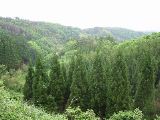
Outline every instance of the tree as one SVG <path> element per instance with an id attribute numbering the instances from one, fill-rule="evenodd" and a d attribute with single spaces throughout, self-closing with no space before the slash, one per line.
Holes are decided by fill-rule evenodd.
<path id="1" fill-rule="evenodd" d="M 64 109 L 64 95 L 63 97 L 64 93 L 64 82 L 62 74 L 60 67 L 60 64 L 58 60 L 58 56 L 56 55 L 54 55 L 52 59 L 51 65 L 50 78 L 49 90 L 49 94 L 53 97 L 57 106 L 57 110 L 59 111 L 63 111 Z"/>
<path id="2" fill-rule="evenodd" d="M 86 109 L 87 105 L 86 107 L 87 101 L 87 87 L 86 89 L 87 83 L 86 76 L 86 72 L 84 68 L 85 68 L 83 63 L 83 59 L 81 55 L 79 54 L 78 53 L 77 58 L 75 64 L 75 66 L 72 78 L 73 81 L 72 82 L 70 90 L 71 90 L 71 93 L 68 101 L 70 105 L 74 107 L 76 106 L 80 106 L 82 109 L 82 110 Z"/>
<path id="3" fill-rule="evenodd" d="M 75 66 L 75 62 L 74 57 L 72 57 L 70 62 L 69 65 L 67 75 L 67 79 L 65 79 L 65 93 L 64 97 L 65 99 L 66 107 L 68 107 L 68 104 L 67 103 L 71 92 L 70 89 L 73 79 L 73 76 L 72 78 Z"/>
<path id="4" fill-rule="evenodd" d="M 5 65 L 0 65 L 0 78 L 1 80 L 1 76 L 5 74 L 7 72 L 6 69 L 7 69 Z"/>
<path id="5" fill-rule="evenodd" d="M 33 86 L 34 74 L 34 70 L 31 64 L 30 63 L 28 70 L 27 76 L 26 77 L 26 81 L 24 85 L 24 92 L 23 90 L 24 94 L 24 100 L 28 100 L 27 101 L 32 99 L 33 95 L 32 86 Z"/>
<path id="6" fill-rule="evenodd" d="M 132 105 L 130 91 L 131 93 L 130 87 L 130 83 L 128 79 L 127 67 L 126 64 L 125 60 L 121 51 L 118 51 L 115 56 L 115 57 L 112 70 L 112 76 L 110 88 L 110 112 L 111 114 L 115 112 L 117 112 L 123 110 L 130 110 Z"/>
<path id="7" fill-rule="evenodd" d="M 95 112 L 96 113 L 101 117 L 104 117 L 106 112 L 107 106 L 108 108 L 107 104 L 108 104 L 107 102 L 108 98 L 107 94 L 108 96 L 107 80 L 105 75 L 105 71 L 104 70 L 102 61 L 100 53 L 97 53 L 97 54 L 94 61 L 93 66 L 92 75 L 91 77 L 89 90 L 91 95 L 91 106 L 93 107 L 91 107 Z"/>
<path id="8" fill-rule="evenodd" d="M 44 67 L 40 58 L 38 56 L 36 63 L 35 71 L 35 75 L 33 83 L 33 98 L 35 105 L 46 105 L 47 103 L 47 94 L 48 82 L 48 78 L 45 71 Z"/>
<path id="9" fill-rule="evenodd" d="M 145 53 L 141 56 L 142 60 L 141 67 L 141 79 L 139 84 L 138 89 L 136 93 L 135 100 L 135 107 L 139 107 L 141 111 L 142 110 L 146 115 L 150 115 L 154 112 L 154 108 L 155 92 L 155 69 L 154 62 L 155 64 L 154 58 L 150 53 L 149 55 L 149 51 L 145 51 Z"/>
<path id="10" fill-rule="evenodd" d="M 6 66 L 8 71 L 9 69 L 14 68 L 18 68 L 18 65 L 20 61 L 19 61 L 20 59 L 18 54 L 17 47 L 14 41 L 14 40 L 11 35 L 8 35 L 10 34 L 2 30 L 0 30 L 0 64 L 2 64 Z"/>

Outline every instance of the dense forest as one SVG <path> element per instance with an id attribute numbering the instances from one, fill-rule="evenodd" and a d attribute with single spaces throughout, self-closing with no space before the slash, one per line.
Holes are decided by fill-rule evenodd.
<path id="1" fill-rule="evenodd" d="M 24 20 L 17 18 L 13 19 L 0 17 L 0 22 L 0 119 L 5 120 L 88 120 L 96 120 L 100 119 L 113 120 L 160 120 L 160 52 L 160 33 L 143 33 L 121 28 L 101 28 L 99 27 L 86 29 L 82 30 L 82 29 L 64 26 L 57 24 Z"/>
<path id="2" fill-rule="evenodd" d="M 50 59 L 53 53 L 57 53 L 62 56 L 63 55 L 67 52 L 71 51 L 69 47 L 72 47 L 72 44 L 88 44 L 88 46 L 90 42 L 94 42 L 89 39 L 102 38 L 100 37 L 105 38 L 115 39 L 119 41 L 136 38 L 144 35 L 147 33 L 137 32 L 130 30 L 119 28 L 100 28 L 86 29 L 82 30 L 82 29 L 64 26 L 57 24 L 41 22 L 36 22 L 25 20 L 24 20 L 17 18 L 13 19 L 0 17 L 0 29 L 1 45 L 0 49 L 4 52 L 1 52 L 0 58 L 2 58 L 7 61 L 0 61 L 0 64 L 3 64 L 15 69 L 20 67 L 23 63 L 25 64 L 29 62 L 30 59 L 33 62 L 35 62 L 35 58 L 37 54 L 41 54 L 41 55 L 44 59 L 46 61 Z M 12 64 L 13 62 L 15 63 L 11 65 L 9 62 L 10 61 L 5 58 L 6 56 L 9 60 L 11 58 L 12 60 Z M 13 52 L 12 56 L 7 55 L 11 52 Z M 76 41 L 77 43 L 73 42 L 71 41 Z"/>

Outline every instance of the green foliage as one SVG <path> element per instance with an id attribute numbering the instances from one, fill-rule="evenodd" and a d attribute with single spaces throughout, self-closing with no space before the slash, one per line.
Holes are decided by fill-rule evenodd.
<path id="1" fill-rule="evenodd" d="M 24 91 L 23 89 L 24 96 L 24 100 L 31 100 L 33 97 L 33 89 L 32 91 L 34 77 L 34 70 L 32 66 L 31 65 L 30 63 L 28 70 L 28 73 L 26 77 L 26 81 L 24 85 Z"/>
<path id="2" fill-rule="evenodd" d="M 157 117 L 153 120 L 160 120 L 160 116 L 155 116 Z"/>
<path id="3" fill-rule="evenodd" d="M 73 82 L 72 80 L 71 89 L 70 87 L 71 93 L 69 99 L 69 104 L 72 106 L 81 106 L 82 110 L 84 109 L 88 109 L 86 108 L 87 106 L 87 87 L 86 72 L 84 65 L 82 56 L 79 54 L 78 53 L 77 58 L 75 62 L 75 66 L 72 78 Z"/>
<path id="4" fill-rule="evenodd" d="M 47 75 L 41 60 L 42 59 L 38 58 L 36 63 L 35 72 L 35 76 L 33 82 L 33 98 L 35 105 L 43 105 L 41 106 L 48 104 L 46 103 L 47 99 L 47 90 L 49 82 Z"/>
<path id="5" fill-rule="evenodd" d="M 6 74 L 3 74 L 0 80 L 3 81 L 4 86 L 8 89 L 12 90 L 16 92 L 21 92 L 22 93 L 23 92 L 23 88 L 25 81 L 25 74 L 26 76 L 25 72 L 26 72 L 24 67 L 24 70 L 20 70 L 14 71 L 16 70 L 9 70 L 11 71 L 4 73 Z"/>
<path id="6" fill-rule="evenodd" d="M 36 58 L 36 54 L 41 54 L 45 58 L 49 54 L 56 52 L 62 55 L 67 51 L 71 50 L 72 49 L 73 51 L 79 47 L 80 49 L 85 48 L 90 49 L 90 48 L 94 49 L 96 45 L 94 40 L 90 40 L 92 39 L 96 39 L 96 37 L 102 39 L 102 38 L 107 39 L 111 41 L 116 41 L 113 39 L 124 40 L 134 38 L 144 35 L 144 33 L 138 32 L 133 31 L 121 28 L 95 28 L 82 30 L 78 28 L 68 27 L 57 24 L 48 23 L 42 22 L 36 22 L 20 19 L 16 19 L 6 18 L 0 17 L 0 26 L 1 30 L 0 31 L 7 33 L 7 36 L 10 36 L 10 41 L 8 41 L 8 38 L 4 36 L 4 34 L 0 35 L 2 39 L 0 42 L 0 51 L 2 51 L 0 55 L 0 59 L 2 54 L 3 59 L 1 64 L 7 65 L 7 67 L 12 68 L 20 68 L 22 63 L 28 64 L 27 63 L 29 62 L 30 58 L 34 64 Z M 4 44 L 6 47 L 6 53 L 4 50 Z M 7 55 L 8 59 L 4 56 L 5 55 Z M 5 42 L 3 42 L 3 37 L 5 40 Z M 11 46 L 13 47 L 8 47 Z"/>
<path id="7" fill-rule="evenodd" d="M 133 31 L 125 30 L 118 28 L 98 28 L 83 30 L 77 29 L 79 28 L 66 27 L 56 24 L 40 22 L 34 22 L 18 19 L 0 18 L 0 68 L 1 86 L 3 86 L 11 91 L 13 95 L 9 101 L 18 101 L 21 97 L 14 92 L 22 92 L 24 85 L 24 96 L 28 101 L 33 94 L 33 100 L 30 100 L 37 106 L 41 106 L 46 110 L 60 112 L 64 111 L 66 106 L 71 106 L 75 107 L 80 106 L 82 110 L 93 109 L 96 114 L 101 118 L 105 117 L 105 112 L 108 117 L 115 112 L 123 110 L 131 110 L 131 108 L 138 108 L 143 111 L 144 115 L 152 118 L 156 113 L 154 108 L 159 109 L 159 76 L 160 66 L 159 68 L 160 58 L 160 33 L 155 33 L 136 40 L 119 43 L 114 40 L 116 38 L 120 40 L 121 38 L 128 39 L 143 35 L 143 33 L 136 33 Z M 96 116 L 89 112 L 83 112 L 78 108 L 69 108 L 68 116 L 75 117 L 79 113 L 77 119 L 92 119 L 86 117 Z M 35 67 L 29 68 L 25 84 L 25 71 L 17 70 L 18 68 L 23 69 L 23 64 L 28 64 L 29 59 L 31 59 L 33 65 L 36 63 Z M 138 115 L 131 111 L 125 111 L 117 114 L 120 118 L 124 116 L 124 119 L 132 119 L 132 117 Z M 22 109 L 18 108 L 23 104 L 15 102 L 19 106 L 15 109 L 9 106 L 11 108 L 16 111 L 9 111 L 12 113 L 7 113 L 5 117 L 8 115 L 16 114 L 13 119 L 18 119 L 17 112 L 21 113 Z M 53 52 L 57 54 L 53 58 L 51 57 Z M 42 60 L 36 57 L 40 55 L 44 59 Z"/>
<path id="8" fill-rule="evenodd" d="M 145 35 L 143 32 L 136 32 L 128 29 L 120 28 L 113 27 L 113 28 L 110 27 L 106 28 L 97 27 L 93 28 L 90 28 L 85 30 L 88 34 L 99 37 L 107 37 L 105 36 L 110 37 L 116 38 L 115 39 L 120 41 L 132 39 Z"/>
<path id="9" fill-rule="evenodd" d="M 135 106 L 140 108 L 143 112 L 149 114 L 147 115 L 152 114 L 153 114 L 155 109 L 154 105 L 155 99 L 155 74 L 154 70 L 155 72 L 155 65 L 154 67 L 155 60 L 154 62 L 154 57 L 151 57 L 151 55 L 147 55 L 145 54 L 149 54 L 148 50 L 147 53 L 144 53 L 142 67 L 141 65 L 142 71 L 141 70 L 142 74 L 142 78 L 138 87 L 138 88 L 135 99 Z"/>
<path id="10" fill-rule="evenodd" d="M 17 49 L 16 45 L 14 41 L 12 41 L 12 39 L 11 35 L 10 35 L 6 32 L 0 29 L 0 64 L 6 65 L 8 69 L 13 68 L 17 68 L 20 61 L 19 56 L 17 53 Z"/>
<path id="11" fill-rule="evenodd" d="M 70 88 L 73 80 L 73 76 L 72 78 L 75 66 L 75 62 L 74 57 L 73 57 L 70 62 L 69 64 L 68 71 L 68 73 L 66 69 L 67 75 L 66 74 L 67 78 L 65 80 L 65 102 L 67 103 L 71 92 Z M 69 102 L 68 104 L 70 104 Z M 68 106 L 67 104 L 66 106 Z"/>
<path id="12" fill-rule="evenodd" d="M 156 76 L 158 73 L 159 67 L 155 67 L 159 62 L 158 51 L 157 53 L 159 43 L 155 37 L 155 35 L 148 40 L 148 37 L 138 41 L 125 42 L 120 44 L 111 43 L 111 42 L 102 40 L 101 42 L 97 42 L 95 48 L 86 49 L 86 46 L 78 43 L 78 48 L 76 52 L 77 56 L 73 57 L 72 55 L 66 57 L 65 53 L 63 57 L 54 56 L 50 65 L 52 69 L 48 69 L 50 80 L 47 84 L 48 88 L 44 93 L 47 99 L 41 99 L 44 104 L 40 104 L 50 111 L 55 111 L 60 112 L 64 110 L 66 106 L 71 106 L 73 107 L 80 106 L 84 112 L 87 108 L 93 109 L 96 114 L 101 118 L 105 117 L 105 113 L 107 118 L 112 114 L 119 111 L 124 110 L 130 110 L 139 107 L 143 112 L 145 116 L 153 117 L 155 113 L 154 109 L 155 95 L 155 83 L 157 87 L 160 82 L 155 82 Z M 44 67 L 36 67 L 37 70 L 42 70 L 43 72 L 38 73 L 46 73 Z M 38 95 L 37 97 L 41 95 L 39 91 L 35 91 Z M 47 73 L 45 76 L 43 79 L 48 78 Z M 45 65 L 41 60 L 41 66 Z M 158 105 L 158 99 L 156 99 L 156 105 Z M 82 50 L 78 49 L 82 47 Z M 147 89 L 148 86 L 151 89 Z M 153 44 L 154 48 L 151 47 Z M 154 38 L 156 40 L 151 40 Z M 148 91 L 148 94 L 145 92 Z M 38 86 L 39 84 L 35 85 Z"/>
<path id="13" fill-rule="evenodd" d="M 50 77 L 49 90 L 49 94 L 53 97 L 58 109 L 58 111 L 63 111 L 65 106 L 64 104 L 63 106 L 64 102 L 64 90 L 65 86 L 63 76 L 63 72 L 62 74 L 60 64 L 58 60 L 58 56 L 56 55 L 54 55 L 52 59 L 51 66 Z"/>
<path id="14" fill-rule="evenodd" d="M 105 116 L 106 111 L 108 107 L 108 88 L 107 84 L 109 83 L 107 80 L 105 73 L 103 64 L 101 55 L 102 54 L 98 53 L 97 54 L 94 61 L 93 66 L 92 72 L 91 79 L 89 82 L 90 86 L 89 87 L 89 91 L 91 95 L 91 102 L 90 100 L 91 107 L 95 112 L 96 113 L 100 116 L 102 117 Z"/>
<path id="15" fill-rule="evenodd" d="M 2 75 L 6 73 L 6 66 L 4 65 L 0 65 L 0 79 Z"/>
<path id="16" fill-rule="evenodd" d="M 69 107 L 67 108 L 65 113 L 67 118 L 69 119 L 67 120 L 98 120 L 97 116 L 96 118 L 94 111 L 93 113 L 93 110 L 87 110 L 86 112 L 82 112 L 80 108 L 81 107 L 77 107 L 73 108 Z"/>
<path id="17" fill-rule="evenodd" d="M 140 109 L 136 109 L 133 111 L 121 111 L 116 114 L 116 113 L 107 120 L 143 120 L 143 116 L 142 111 L 138 110 Z"/>
<path id="18" fill-rule="evenodd" d="M 116 58 L 113 64 L 112 73 L 111 72 L 112 76 L 110 88 L 110 104 L 109 102 L 110 106 L 110 112 L 112 113 L 117 112 L 121 110 L 130 110 L 132 105 L 131 97 L 130 92 L 130 83 L 128 79 L 128 76 L 126 62 L 123 55 L 119 50 L 117 54 L 116 52 L 115 58 Z"/>
<path id="19" fill-rule="evenodd" d="M 16 100 L 10 93 L 2 88 L 0 88 L 0 119 L 3 120 L 67 120 L 67 118 L 65 116 L 57 114 L 52 114 L 52 115 L 45 113 L 42 109 L 38 109 L 33 106 L 29 106 L 25 103 L 24 103 L 20 100 Z"/>

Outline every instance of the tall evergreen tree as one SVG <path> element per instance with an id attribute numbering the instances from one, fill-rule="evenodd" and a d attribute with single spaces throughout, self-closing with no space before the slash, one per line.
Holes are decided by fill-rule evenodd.
<path id="1" fill-rule="evenodd" d="M 135 95 L 138 87 L 139 81 L 141 78 L 140 68 L 139 61 L 132 57 L 132 59 L 131 57 L 128 61 L 127 67 L 128 65 L 128 69 L 129 73 L 128 71 L 129 76 L 128 76 L 131 86 L 131 93 L 133 100 L 135 97 Z"/>
<path id="2" fill-rule="evenodd" d="M 69 104 L 72 106 L 79 106 L 83 109 L 81 110 L 88 109 L 86 108 L 87 106 L 86 107 L 87 101 L 86 103 L 87 96 L 86 98 L 87 94 L 87 90 L 86 85 L 87 87 L 86 72 L 85 74 L 86 70 L 83 68 L 85 68 L 83 62 L 82 56 L 79 54 L 78 53 L 77 58 L 75 63 L 75 67 L 72 78 L 73 78 L 72 81 L 73 79 L 71 86 L 70 91 L 71 89 L 71 93 L 69 99 Z"/>
<path id="3" fill-rule="evenodd" d="M 117 112 L 121 110 L 127 110 L 131 109 L 131 98 L 130 91 L 131 93 L 130 87 L 130 83 L 128 79 L 127 67 L 126 64 L 125 60 L 121 51 L 118 51 L 118 53 L 116 53 L 115 59 L 113 60 L 115 60 L 113 64 L 112 73 L 112 78 L 110 86 L 110 114 L 115 113 L 113 112 Z"/>
<path id="4" fill-rule="evenodd" d="M 40 58 L 38 58 L 36 62 L 35 73 L 35 75 L 33 83 L 33 98 L 35 105 L 46 105 L 47 103 L 47 92 L 48 82 L 48 78 L 45 71 L 44 67 Z"/>
<path id="5" fill-rule="evenodd" d="M 8 70 L 12 68 L 18 68 L 18 65 L 20 61 L 19 61 L 20 59 L 18 54 L 17 47 L 15 43 L 13 38 L 9 35 L 10 34 L 2 30 L 0 30 L 0 64 L 2 64 L 6 65 L 6 66 Z"/>
<path id="6" fill-rule="evenodd" d="M 141 72 L 141 80 L 136 93 L 135 100 L 135 107 L 139 107 L 146 115 L 148 115 L 154 112 L 154 108 L 155 92 L 155 69 L 154 62 L 155 64 L 154 57 L 153 58 L 151 54 L 150 54 L 146 50 L 146 54 L 145 52 L 141 57 L 142 57 Z"/>
<path id="7" fill-rule="evenodd" d="M 97 54 L 94 61 L 93 66 L 92 75 L 91 77 L 89 90 L 91 95 L 91 106 L 93 107 L 91 107 L 95 112 L 96 113 L 101 117 L 104 117 L 106 112 L 107 106 L 107 101 L 108 103 L 107 98 L 108 100 L 107 93 L 108 93 L 107 86 L 108 82 L 107 84 L 107 79 L 106 79 L 104 70 L 101 57 L 99 53 L 97 53 Z"/>
<path id="8" fill-rule="evenodd" d="M 50 94 L 54 99 L 57 106 L 57 110 L 59 111 L 63 111 L 64 109 L 64 82 L 62 74 L 60 67 L 60 64 L 58 60 L 58 56 L 56 55 L 54 55 L 52 59 L 51 66 L 50 77 L 49 92 Z"/>
<path id="9" fill-rule="evenodd" d="M 74 57 L 72 57 L 70 62 L 69 65 L 67 73 L 67 79 L 65 79 L 65 96 L 64 94 L 66 106 L 67 108 L 69 103 L 67 103 L 71 92 L 70 89 L 71 85 L 73 80 L 72 81 L 73 77 L 72 78 L 74 70 L 75 64 L 75 62 Z"/>
<path id="10" fill-rule="evenodd" d="M 34 70 L 31 64 L 30 64 L 28 68 L 28 72 L 26 77 L 26 81 L 24 87 L 24 100 L 28 100 L 27 101 L 32 99 L 33 95 L 32 86 L 33 86 L 34 74 Z"/>

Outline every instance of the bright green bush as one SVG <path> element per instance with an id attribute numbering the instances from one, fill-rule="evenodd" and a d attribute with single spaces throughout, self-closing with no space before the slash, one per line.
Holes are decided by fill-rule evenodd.
<path id="1" fill-rule="evenodd" d="M 6 73 L 2 75 L 0 80 L 3 81 L 4 86 L 8 89 L 13 90 L 17 92 L 22 92 L 23 91 L 24 81 L 25 83 L 25 78 L 26 74 L 24 70 L 20 70 L 14 71 L 15 70 L 10 70 L 10 72 L 6 72 Z"/>
<path id="2" fill-rule="evenodd" d="M 160 120 L 160 116 L 155 116 L 157 117 L 153 120 Z"/>
<path id="3" fill-rule="evenodd" d="M 44 112 L 43 110 L 35 108 L 34 106 L 30 106 L 25 103 L 21 102 L 20 100 L 16 100 L 13 98 L 12 97 L 9 92 L 8 92 L 1 87 L 0 90 L 0 120 L 68 120 L 62 115 L 58 115 L 60 114 L 54 115 L 56 114 L 51 115 Z"/>
<path id="4" fill-rule="evenodd" d="M 93 110 L 87 110 L 86 112 L 82 112 L 80 108 L 81 107 L 72 108 L 70 107 L 66 109 L 66 115 L 68 119 L 69 120 L 98 120 L 98 118 L 96 118 L 95 113 L 94 114 Z"/>
<path id="5" fill-rule="evenodd" d="M 142 111 L 138 110 L 140 109 L 136 109 L 133 111 L 121 111 L 116 114 L 116 113 L 107 120 L 143 120 L 143 116 Z"/>

